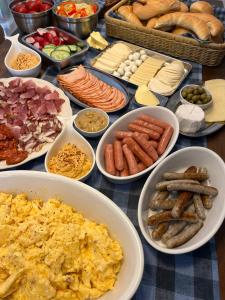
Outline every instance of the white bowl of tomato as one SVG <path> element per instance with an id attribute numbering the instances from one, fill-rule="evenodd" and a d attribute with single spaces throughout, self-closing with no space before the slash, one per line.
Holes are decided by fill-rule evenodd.
<path id="1" fill-rule="evenodd" d="M 15 0 L 11 2 L 9 6 L 13 15 L 13 16 L 18 27 L 22 32 L 29 33 L 34 31 L 41 27 L 45 27 L 50 25 L 51 21 L 52 9 L 54 5 L 54 1 L 52 0 Z"/>

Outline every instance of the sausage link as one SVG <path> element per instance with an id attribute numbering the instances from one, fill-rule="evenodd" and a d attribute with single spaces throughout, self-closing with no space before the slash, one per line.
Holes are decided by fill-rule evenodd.
<path id="1" fill-rule="evenodd" d="M 154 228 L 151 235 L 153 239 L 157 241 L 161 239 L 164 233 L 168 230 L 169 224 L 169 222 L 163 222 L 165 223 L 161 223 L 156 226 L 156 228 Z"/>
<path id="2" fill-rule="evenodd" d="M 148 225 L 151 226 L 155 226 L 159 224 L 159 223 L 171 221 L 178 220 L 178 219 L 174 219 L 171 213 L 171 211 L 165 211 L 153 215 L 148 218 Z M 183 214 L 179 217 L 179 220 L 182 220 L 187 222 L 194 223 L 198 222 L 199 219 L 198 218 L 196 214 L 189 212 L 183 212 Z"/>
<path id="3" fill-rule="evenodd" d="M 205 211 L 201 198 L 202 197 L 198 194 L 194 194 L 193 199 L 196 212 L 200 219 L 204 220 L 206 218 Z"/>
<path id="4" fill-rule="evenodd" d="M 149 208 L 153 210 L 155 209 L 156 204 L 158 201 L 162 201 L 166 199 L 168 197 L 169 193 L 168 191 L 164 191 L 160 192 L 158 191 L 156 192 L 155 192 L 153 196 L 150 199 L 149 204 Z"/>
<path id="5" fill-rule="evenodd" d="M 157 142 L 153 140 L 149 140 L 149 142 L 153 147 L 153 148 L 157 149 L 158 145 L 158 143 Z"/>
<path id="6" fill-rule="evenodd" d="M 147 128 L 157 132 L 161 135 L 163 133 L 163 129 L 160 127 L 156 125 L 152 124 L 148 122 L 142 121 L 144 120 L 137 119 L 133 121 L 133 123 Z"/>
<path id="7" fill-rule="evenodd" d="M 180 182 L 174 183 L 172 183 L 168 184 L 167 189 L 169 191 L 188 191 L 200 194 L 204 194 L 209 195 L 214 197 L 215 196 L 218 194 L 218 190 L 214 187 L 209 186 L 195 183 L 187 183 L 181 182 L 181 180 L 178 181 Z"/>
<path id="8" fill-rule="evenodd" d="M 129 173 L 130 175 L 137 174 L 139 172 L 137 163 L 133 153 L 130 149 L 127 144 L 126 144 L 122 146 L 123 152 L 128 165 Z"/>
<path id="9" fill-rule="evenodd" d="M 165 240 L 165 245 L 169 248 L 174 248 L 179 246 L 185 243 L 191 239 L 201 228 L 203 226 L 203 222 L 201 221 L 198 222 L 194 224 L 188 225 L 178 234 L 174 236 L 169 239 Z"/>
<path id="10" fill-rule="evenodd" d="M 193 194 L 190 192 L 188 192 L 184 191 L 179 194 L 175 204 L 171 212 L 172 216 L 177 219 L 178 218 L 180 217 L 186 206 L 189 202 L 192 197 Z"/>
<path id="11" fill-rule="evenodd" d="M 169 126 L 170 126 L 169 124 L 165 122 L 158 119 L 157 119 L 145 114 L 141 114 L 138 118 L 142 120 L 150 123 L 160 127 L 164 129 L 165 129 Z"/>
<path id="12" fill-rule="evenodd" d="M 115 175 L 116 173 L 114 158 L 114 154 L 113 145 L 111 144 L 106 144 L 104 148 L 105 167 L 107 172 L 112 175 Z"/>
<path id="13" fill-rule="evenodd" d="M 139 172 L 140 172 L 146 169 L 146 166 L 142 163 L 144 162 L 139 162 L 138 165 Z"/>
<path id="14" fill-rule="evenodd" d="M 158 154 L 157 152 L 149 142 L 145 139 L 141 137 L 138 133 L 134 133 L 134 137 L 133 135 L 134 140 L 138 143 L 147 154 L 152 158 L 153 162 L 155 162 L 158 158 Z"/>
<path id="15" fill-rule="evenodd" d="M 159 140 L 160 136 L 161 135 L 157 132 L 147 128 L 137 125 L 133 123 L 131 123 L 128 125 L 128 129 L 134 132 L 145 133 L 143 134 L 148 134 L 149 137 L 154 140 Z"/>
<path id="16" fill-rule="evenodd" d="M 209 209 L 211 209 L 213 205 L 213 199 L 207 195 L 201 195 L 201 198 L 204 208 Z"/>
<path id="17" fill-rule="evenodd" d="M 122 171 L 124 168 L 124 159 L 123 154 L 121 141 L 117 140 L 115 140 L 113 144 L 114 154 L 114 156 L 115 166 L 118 171 Z"/>
<path id="18" fill-rule="evenodd" d="M 198 183 L 198 181 L 193 180 L 189 180 L 187 179 L 185 180 L 176 180 L 166 181 L 158 182 L 155 187 L 157 191 L 158 190 L 163 191 L 163 190 L 167 190 L 168 185 L 175 184 L 180 185 L 178 184 L 191 183 Z"/>
<path id="19" fill-rule="evenodd" d="M 120 140 L 125 138 L 128 137 L 133 137 L 134 132 L 128 131 L 121 131 L 117 130 L 119 131 L 115 131 L 115 138 Z M 144 133 L 139 134 L 141 133 L 138 134 L 142 136 L 142 137 L 147 139 L 147 140 L 149 139 L 149 135 Z"/>
<path id="20" fill-rule="evenodd" d="M 165 244 L 165 241 L 169 239 L 177 234 L 182 230 L 184 229 L 184 228 L 187 224 L 187 222 L 183 221 L 177 221 L 173 223 L 169 225 L 169 226 L 168 230 L 164 233 L 162 237 L 162 240 Z"/>
<path id="21" fill-rule="evenodd" d="M 201 172 L 195 173 L 182 173 L 170 172 L 166 172 L 163 174 L 163 178 L 166 180 L 186 179 L 191 179 L 201 181 L 207 180 L 209 176 L 208 175 L 207 173 L 199 173 Z"/>
<path id="22" fill-rule="evenodd" d="M 172 128 L 174 127 L 170 126 L 166 128 L 163 133 L 159 142 L 157 150 L 158 154 L 161 155 L 165 152 L 166 148 L 168 145 L 173 134 L 174 129 Z"/>
<path id="23" fill-rule="evenodd" d="M 137 144 L 133 138 L 127 138 L 123 141 L 128 145 L 129 148 L 134 154 L 136 156 L 140 159 L 141 163 L 142 161 L 146 167 L 148 167 L 153 164 L 153 162 L 151 158 L 149 157 L 147 153 L 143 151 L 139 145 Z"/>
<path id="24" fill-rule="evenodd" d="M 120 172 L 120 176 L 122 177 L 129 176 L 129 171 L 127 161 L 125 157 L 124 158 L 124 169 Z"/>

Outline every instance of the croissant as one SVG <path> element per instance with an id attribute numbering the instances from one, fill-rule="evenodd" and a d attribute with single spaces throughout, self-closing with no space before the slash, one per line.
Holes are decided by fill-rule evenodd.
<path id="1" fill-rule="evenodd" d="M 208 2 L 204 1 L 196 1 L 198 2 L 194 2 L 190 7 L 190 12 L 201 13 L 213 14 L 213 9 L 212 4 L 211 6 Z"/>
<path id="2" fill-rule="evenodd" d="M 141 20 L 149 20 L 150 18 L 164 14 L 168 12 L 175 11 L 179 11 L 180 7 L 180 1 L 176 0 L 147 0 L 146 4 L 142 5 L 141 3 L 135 2 L 133 4 L 133 13 Z"/>
<path id="3" fill-rule="evenodd" d="M 131 5 L 124 5 L 120 7 L 119 7 L 118 11 L 119 15 L 121 15 L 124 19 L 130 23 L 134 24 L 134 25 L 143 27 L 143 25 L 136 15 L 133 13 L 133 9 Z"/>
<path id="4" fill-rule="evenodd" d="M 150 28 L 151 29 L 155 27 L 153 26 L 155 26 L 158 19 L 159 18 L 153 17 L 155 18 L 151 18 L 148 22 L 147 21 L 146 28 Z"/>
<path id="5" fill-rule="evenodd" d="M 173 12 L 175 13 L 170 13 L 163 16 L 159 18 L 158 19 L 155 26 L 153 27 L 156 29 L 160 29 L 166 26 L 170 26 L 174 25 L 182 27 L 189 30 L 193 31 L 199 39 L 204 40 L 204 41 L 209 40 L 210 36 L 210 32 L 208 27 L 205 21 L 202 20 L 196 16 L 193 16 L 193 14 L 178 12 Z"/>
<path id="6" fill-rule="evenodd" d="M 179 11 L 182 12 L 188 12 L 189 10 L 188 6 L 184 3 L 182 2 L 180 2 L 180 7 Z"/>

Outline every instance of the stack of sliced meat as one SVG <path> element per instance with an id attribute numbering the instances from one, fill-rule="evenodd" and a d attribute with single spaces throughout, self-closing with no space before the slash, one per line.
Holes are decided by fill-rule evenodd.
<path id="1" fill-rule="evenodd" d="M 124 94 L 118 89 L 105 83 L 89 72 L 82 66 L 80 66 L 70 73 L 62 75 L 58 75 L 57 78 L 60 84 L 64 89 L 68 91 L 80 101 L 83 102 L 89 106 L 99 108 L 107 112 L 110 112 L 118 110 L 124 107 L 126 103 L 126 98 Z"/>
<path id="2" fill-rule="evenodd" d="M 53 142 L 56 137 L 61 130 L 62 125 L 56 117 L 61 110 L 61 107 L 65 100 L 60 98 L 58 92 L 50 90 L 47 86 L 41 87 L 37 86 L 33 80 L 24 80 L 17 78 L 9 82 L 8 85 L 4 85 L 4 83 L 0 82 L 0 124 L 4 124 L 10 129 L 14 136 L 18 141 L 18 146 L 20 150 L 24 150 L 30 153 L 34 151 L 39 151 L 45 143 Z"/>

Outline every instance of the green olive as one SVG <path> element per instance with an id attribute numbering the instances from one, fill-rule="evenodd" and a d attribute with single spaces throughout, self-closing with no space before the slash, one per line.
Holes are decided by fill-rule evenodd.
<path id="1" fill-rule="evenodd" d="M 198 88 L 194 90 L 193 93 L 194 95 L 198 95 L 199 94 L 198 89 Z"/>
<path id="2" fill-rule="evenodd" d="M 189 93 L 191 94 L 188 94 L 186 98 L 188 101 L 192 99 L 193 95 L 194 94 Z"/>
<path id="3" fill-rule="evenodd" d="M 195 102 L 199 100 L 198 95 L 194 95 L 192 98 L 193 102 Z"/>
<path id="4" fill-rule="evenodd" d="M 200 94 L 206 93 L 205 92 L 204 88 L 200 87 L 198 89 Z"/>
<path id="5" fill-rule="evenodd" d="M 207 95 L 207 100 L 208 102 L 211 101 L 212 98 L 211 95 Z"/>
<path id="6" fill-rule="evenodd" d="M 201 105 L 202 103 L 199 99 L 196 103 L 196 104 Z"/>
<path id="7" fill-rule="evenodd" d="M 201 93 L 201 98 L 202 100 L 207 99 L 207 95 L 208 94 L 204 93 L 202 95 Z"/>
<path id="8" fill-rule="evenodd" d="M 187 91 L 183 90 L 182 93 L 182 97 L 185 98 L 186 98 L 187 94 Z"/>

